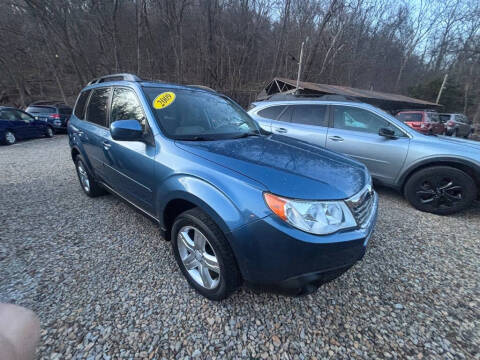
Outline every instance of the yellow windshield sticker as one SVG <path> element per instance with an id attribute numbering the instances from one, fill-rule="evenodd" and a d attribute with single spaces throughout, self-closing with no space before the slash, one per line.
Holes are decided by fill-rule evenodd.
<path id="1" fill-rule="evenodd" d="M 176 96 L 175 93 L 171 92 L 165 92 L 160 94 L 154 99 L 153 103 L 153 107 L 156 109 L 162 109 L 170 105 L 174 102 Z"/>

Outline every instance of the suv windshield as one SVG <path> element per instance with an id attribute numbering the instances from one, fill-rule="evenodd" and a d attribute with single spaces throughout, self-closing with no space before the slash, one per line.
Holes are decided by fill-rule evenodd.
<path id="1" fill-rule="evenodd" d="M 256 124 L 242 108 L 227 98 L 214 94 L 196 90 L 178 89 L 168 89 L 152 87 L 143 88 L 150 101 L 151 107 L 161 128 L 168 137 L 184 140 L 211 140 L 241 137 L 260 134 Z"/>

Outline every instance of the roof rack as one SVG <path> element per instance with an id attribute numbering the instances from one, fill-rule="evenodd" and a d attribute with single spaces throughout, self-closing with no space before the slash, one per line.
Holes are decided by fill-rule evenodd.
<path id="1" fill-rule="evenodd" d="M 349 96 L 340 95 L 334 94 L 320 94 L 298 93 L 278 93 L 267 96 L 264 100 L 271 101 L 278 101 L 285 100 L 283 101 L 302 100 L 317 100 L 338 101 L 361 102 L 357 98 Z"/>
<path id="2" fill-rule="evenodd" d="M 432 112 L 437 113 L 439 112 L 435 109 L 431 108 L 405 108 L 407 109 L 402 109 L 394 110 L 398 113 L 399 112 L 417 111 Z"/>
<path id="3" fill-rule="evenodd" d="M 39 101 L 35 101 L 29 104 L 29 106 L 40 105 L 66 105 L 64 101 L 58 100 L 37 100 Z"/>
<path id="4" fill-rule="evenodd" d="M 137 76 L 133 74 L 125 73 L 119 73 L 117 74 L 112 74 L 99 77 L 92 80 L 86 85 L 89 85 L 114 81 L 133 81 L 137 82 L 142 80 Z"/>

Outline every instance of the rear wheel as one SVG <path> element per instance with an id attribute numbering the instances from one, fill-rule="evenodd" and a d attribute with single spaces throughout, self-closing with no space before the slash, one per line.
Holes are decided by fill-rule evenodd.
<path id="1" fill-rule="evenodd" d="M 90 197 L 96 197 L 105 194 L 105 191 L 101 185 L 96 182 L 93 177 L 90 173 L 83 160 L 79 154 L 75 159 L 75 164 L 77 172 L 78 177 L 83 191 Z"/>
<path id="2" fill-rule="evenodd" d="M 4 135 L 4 137 L 3 141 L 6 145 L 10 145 L 15 144 L 16 140 L 15 134 L 12 132 L 7 130 Z"/>
<path id="3" fill-rule="evenodd" d="M 48 125 L 45 132 L 45 136 L 49 138 L 52 138 L 54 136 L 54 132 L 52 128 L 49 126 Z"/>
<path id="4" fill-rule="evenodd" d="M 463 210 L 469 207 L 477 195 L 477 188 L 473 179 L 466 173 L 458 169 L 447 166 L 433 166 L 433 167 L 422 169 L 415 173 L 410 177 L 405 185 L 404 194 L 407 200 L 417 209 L 423 211 L 441 215 L 446 215 L 455 213 Z"/>
<path id="5" fill-rule="evenodd" d="M 458 137 L 458 129 L 457 128 L 455 129 L 454 130 L 452 134 L 453 137 Z"/>
<path id="6" fill-rule="evenodd" d="M 171 242 L 175 258 L 183 274 L 191 286 L 202 295 L 211 300 L 221 300 L 227 298 L 239 285 L 242 279 L 232 252 L 223 233 L 210 217 L 198 208 L 194 208 L 179 215 L 174 222 L 171 233 Z"/>

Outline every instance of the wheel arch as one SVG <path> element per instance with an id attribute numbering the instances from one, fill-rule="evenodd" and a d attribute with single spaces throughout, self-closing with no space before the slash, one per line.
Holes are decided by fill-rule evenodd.
<path id="1" fill-rule="evenodd" d="M 78 146 L 74 145 L 71 149 L 71 157 L 73 162 L 75 162 L 75 158 L 79 155 L 82 156 L 83 162 L 87 167 L 88 171 L 90 171 L 91 174 L 95 174 L 92 167 L 90 162 L 88 158 L 84 153 Z"/>
<path id="2" fill-rule="evenodd" d="M 399 188 L 402 193 L 404 192 L 404 187 L 409 178 L 416 172 L 423 169 L 430 167 L 437 166 L 449 166 L 460 170 L 466 173 L 473 178 L 478 188 L 480 188 L 480 166 L 477 165 L 470 161 L 459 158 L 451 158 L 443 157 L 441 158 L 436 158 L 424 160 L 413 165 L 405 171 L 398 181 L 399 185 Z"/>
<path id="3" fill-rule="evenodd" d="M 73 148 L 72 146 L 71 152 L 71 156 L 73 161 L 75 161 L 76 157 L 81 154 L 81 153 L 77 147 L 75 145 Z"/>
<path id="4" fill-rule="evenodd" d="M 170 230 L 176 217 L 181 213 L 195 207 L 199 208 L 209 215 L 226 235 L 235 228 L 243 225 L 243 217 L 240 211 L 224 193 L 211 184 L 201 179 L 191 176 L 176 176 L 171 178 L 162 185 L 162 191 L 157 196 L 157 204 L 161 204 L 157 210 L 157 214 L 161 228 L 165 231 L 165 236 L 168 241 L 170 234 Z"/>

